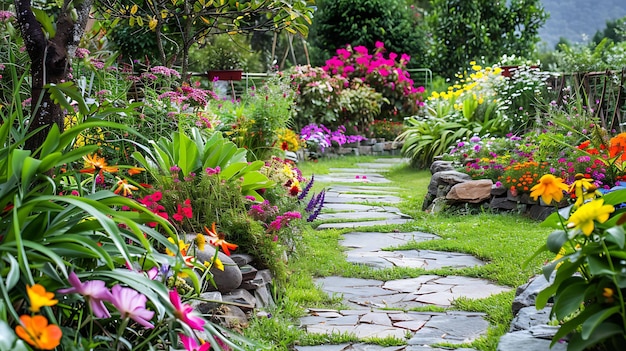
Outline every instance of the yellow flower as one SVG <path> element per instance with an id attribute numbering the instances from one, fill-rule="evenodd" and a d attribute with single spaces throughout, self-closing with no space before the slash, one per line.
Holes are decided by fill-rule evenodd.
<path id="1" fill-rule="evenodd" d="M 26 288 L 28 297 L 31 305 L 30 310 L 33 312 L 39 312 L 41 307 L 46 306 L 55 306 L 59 301 L 54 299 L 54 293 L 50 292 L 47 292 L 43 286 L 39 284 L 36 284 L 32 286 L 27 285 Z"/>
<path id="2" fill-rule="evenodd" d="M 186 256 L 188 248 L 189 248 L 189 244 L 187 244 L 182 240 L 178 239 L 178 245 L 177 245 L 182 255 L 182 256 Z M 177 254 L 166 248 L 166 254 L 170 256 L 174 256 Z M 168 241 L 174 244 L 176 244 L 175 240 L 169 236 Z"/>
<path id="3" fill-rule="evenodd" d="M 611 213 L 616 209 L 611 205 L 604 205 L 604 199 L 597 199 L 585 204 L 580 207 L 570 216 L 567 227 L 572 228 L 580 229 L 586 236 L 590 235 L 594 228 L 594 221 L 601 223 L 603 223 L 607 221 Z"/>
<path id="4" fill-rule="evenodd" d="M 203 234 L 199 233 L 198 233 L 195 238 L 194 241 L 198 249 L 198 250 L 203 251 L 205 247 L 206 243 L 206 239 Z"/>
<path id="5" fill-rule="evenodd" d="M 153 31 L 155 30 L 158 23 L 158 20 L 156 18 L 152 17 L 151 16 L 148 26 L 151 31 Z"/>
<path id="6" fill-rule="evenodd" d="M 217 257 L 216 257 L 210 261 L 211 262 L 207 261 L 204 262 L 204 266 L 207 268 L 211 268 L 213 266 L 219 270 L 224 271 L 224 265 L 222 261 Z"/>
<path id="7" fill-rule="evenodd" d="M 553 199 L 557 202 L 561 201 L 563 197 L 563 191 L 568 191 L 568 186 L 564 184 L 562 179 L 554 176 L 550 174 L 546 174 L 541 177 L 538 184 L 532 187 L 530 196 L 535 200 L 540 196 L 546 204 L 551 204 Z"/>
<path id="8" fill-rule="evenodd" d="M 604 287 L 606 288 L 603 288 L 603 293 L 602 295 L 606 298 L 606 302 L 608 303 L 612 303 L 614 301 L 613 297 L 614 293 L 613 289 Z"/>
<path id="9" fill-rule="evenodd" d="M 585 191 L 593 186 L 595 191 L 595 187 L 593 184 L 593 179 L 585 178 L 583 174 L 577 173 L 574 181 L 570 186 L 568 192 L 574 192 L 576 199 L 575 206 L 578 207 L 583 204 Z"/>

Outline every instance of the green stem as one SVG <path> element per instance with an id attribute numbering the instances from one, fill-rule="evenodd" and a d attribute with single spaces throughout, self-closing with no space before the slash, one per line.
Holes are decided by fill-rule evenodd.
<path id="1" fill-rule="evenodd" d="M 129 322 L 129 318 L 127 316 L 122 322 L 118 330 L 117 337 L 115 340 L 114 346 L 113 348 L 114 350 L 118 350 L 119 345 L 119 341 L 124 333 L 124 331 L 127 326 Z"/>
<path id="2" fill-rule="evenodd" d="M 612 280 L 619 297 L 618 301 L 620 305 L 621 311 L 621 315 L 623 324 L 623 328 L 626 329 L 626 310 L 625 306 L 624 299 L 621 289 L 620 289 L 615 275 L 612 275 Z M 613 264 L 610 252 L 604 240 L 602 240 L 602 246 L 605 253 L 607 257 L 609 266 L 612 272 L 615 272 L 615 268 Z"/>

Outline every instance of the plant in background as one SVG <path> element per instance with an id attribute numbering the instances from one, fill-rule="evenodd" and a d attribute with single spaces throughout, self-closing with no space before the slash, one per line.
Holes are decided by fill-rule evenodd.
<path id="1" fill-rule="evenodd" d="M 535 255 L 549 250 L 556 255 L 553 261 L 543 267 L 544 276 L 551 281 L 551 285 L 539 293 L 536 300 L 537 308 L 543 308 L 552 297 L 554 300 L 550 315 L 559 322 L 559 329 L 553 338 L 552 345 L 563 338 L 568 337 L 568 350 L 578 350 L 599 349 L 616 350 L 626 347 L 626 306 L 624 302 L 626 262 L 623 255 L 626 238 L 623 226 L 625 210 L 622 205 L 626 200 L 626 190 L 617 190 L 599 198 L 591 185 L 587 184 L 587 188 L 583 188 L 585 193 L 592 193 L 581 205 L 568 207 L 554 213 L 546 219 L 542 225 L 555 228 L 554 232 L 549 235 L 545 245 L 540 248 Z M 539 188 L 534 196 L 544 196 L 545 192 Z M 580 177 L 579 182 L 585 181 Z"/>
<path id="2" fill-rule="evenodd" d="M 309 124 L 303 128 L 300 132 L 301 137 L 311 151 L 316 151 L 324 152 L 325 149 L 334 145 L 341 146 L 347 143 L 352 143 L 366 140 L 366 138 L 360 135 L 345 135 L 346 129 L 344 126 L 340 126 L 337 130 L 332 131 L 322 124 L 319 125 L 315 124 Z"/>
<path id="3" fill-rule="evenodd" d="M 368 130 L 370 138 L 374 138 L 378 140 L 383 139 L 383 140 L 392 141 L 396 139 L 402 132 L 404 128 L 403 122 L 397 122 L 389 120 L 384 119 L 382 120 L 374 120 L 369 126 Z"/>
<path id="4" fill-rule="evenodd" d="M 301 141 L 298 135 L 293 130 L 286 128 L 282 128 L 277 131 L 278 142 L 281 150 L 286 151 L 290 151 L 294 152 L 300 149 L 300 145 Z"/>
<path id="5" fill-rule="evenodd" d="M 406 66 L 410 60 L 410 56 L 391 52 L 385 57 L 385 46 L 383 42 L 376 42 L 374 50 L 371 54 L 365 46 L 353 47 L 349 45 L 345 48 L 337 49 L 337 55 L 326 61 L 326 65 L 322 68 L 330 74 L 339 75 L 348 79 L 349 85 L 353 86 L 355 82 L 362 82 L 372 88 L 384 98 L 379 117 L 397 120 L 405 116 L 415 114 L 422 105 L 422 95 L 425 87 L 416 87 L 407 70 Z"/>

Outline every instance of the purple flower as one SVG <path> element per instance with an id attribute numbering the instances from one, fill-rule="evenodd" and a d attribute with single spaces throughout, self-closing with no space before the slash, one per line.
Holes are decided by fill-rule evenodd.
<path id="1" fill-rule="evenodd" d="M 112 288 L 112 297 L 111 302 L 118 310 L 123 318 L 130 318 L 146 328 L 152 329 L 155 326 L 148 321 L 154 316 L 154 312 L 146 309 L 146 305 L 147 299 L 145 295 L 141 294 L 135 290 L 130 288 L 125 288 L 118 284 Z"/>
<path id="2" fill-rule="evenodd" d="M 470 142 L 475 143 L 482 141 L 480 140 L 482 139 L 478 136 L 474 136 L 470 138 Z"/>
<path id="3" fill-rule="evenodd" d="M 205 173 L 206 171 L 207 175 L 210 175 L 218 174 L 222 171 L 221 170 L 220 166 L 216 166 L 215 168 L 208 167 L 205 169 Z"/>
<path id="4" fill-rule="evenodd" d="M 100 318 L 109 318 L 112 317 L 102 301 L 111 301 L 112 297 L 111 292 L 107 289 L 104 281 L 96 280 L 89 281 L 82 283 L 74 272 L 71 272 L 67 279 L 73 287 L 56 291 L 62 294 L 76 293 L 82 295 L 87 300 L 92 311 L 95 317 Z"/>

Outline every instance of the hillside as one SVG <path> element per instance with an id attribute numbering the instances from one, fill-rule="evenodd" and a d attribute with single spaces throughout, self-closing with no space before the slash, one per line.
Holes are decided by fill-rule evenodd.
<path id="1" fill-rule="evenodd" d="M 543 28 L 539 32 L 541 38 L 546 44 L 548 49 L 552 49 L 559 40 L 560 37 L 564 37 L 573 43 L 584 42 L 592 37 L 596 31 L 605 28 L 606 21 L 620 18 L 626 16 L 626 0 L 598 0 L 594 1 L 584 0 L 542 0 L 543 5 L 550 16 Z"/>

